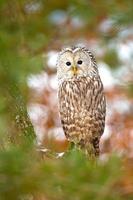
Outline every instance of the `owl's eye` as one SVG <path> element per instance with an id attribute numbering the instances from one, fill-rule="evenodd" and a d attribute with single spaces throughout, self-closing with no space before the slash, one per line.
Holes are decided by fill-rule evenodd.
<path id="1" fill-rule="evenodd" d="M 66 64 L 68 66 L 72 65 L 71 64 L 71 62 L 67 61 Z"/>
<path id="2" fill-rule="evenodd" d="M 78 60 L 77 64 L 81 65 L 83 62 L 82 60 Z"/>

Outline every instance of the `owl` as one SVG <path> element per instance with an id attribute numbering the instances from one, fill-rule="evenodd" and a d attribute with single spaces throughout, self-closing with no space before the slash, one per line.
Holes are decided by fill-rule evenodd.
<path id="1" fill-rule="evenodd" d="M 100 78 L 96 61 L 93 55 L 87 48 L 83 47 L 69 47 L 62 50 L 59 54 L 57 61 L 57 66 L 58 88 L 59 109 L 61 120 L 62 126 L 67 139 L 76 146 L 84 151 L 86 155 L 88 155 L 91 157 L 97 157 L 99 154 L 99 142 L 104 130 L 105 122 L 106 108 L 106 104 L 105 97 L 103 91 L 103 85 Z"/>

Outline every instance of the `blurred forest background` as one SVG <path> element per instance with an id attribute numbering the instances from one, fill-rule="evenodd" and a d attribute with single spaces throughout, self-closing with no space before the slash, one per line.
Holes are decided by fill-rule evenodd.
<path id="1" fill-rule="evenodd" d="M 25 0 L 0 0 L 0 200 L 62 200 L 66 199 L 71 200 L 87 200 L 91 199 L 100 200 L 116 200 L 133 199 L 133 62 L 133 0 L 92 0 Z M 62 152 L 66 152 L 68 148 L 68 144 L 65 138 L 60 123 L 58 111 L 56 67 L 56 63 L 57 55 L 61 48 L 65 46 L 78 44 L 87 46 L 95 55 L 105 90 L 107 101 L 107 112 L 105 132 L 101 140 L 101 155 L 99 161 L 95 164 L 87 160 L 82 153 L 75 150 L 68 153 L 62 157 Z"/>

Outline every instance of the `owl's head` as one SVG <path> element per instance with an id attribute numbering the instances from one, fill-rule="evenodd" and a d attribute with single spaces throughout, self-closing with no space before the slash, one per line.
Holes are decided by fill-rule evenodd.
<path id="1" fill-rule="evenodd" d="M 58 80 L 62 82 L 62 81 L 69 80 L 78 79 L 79 77 L 83 77 L 92 76 L 90 77 L 97 75 L 98 71 L 95 59 L 93 55 L 89 50 L 84 47 L 70 47 L 62 50 L 59 54 L 57 61 L 57 72 Z"/>

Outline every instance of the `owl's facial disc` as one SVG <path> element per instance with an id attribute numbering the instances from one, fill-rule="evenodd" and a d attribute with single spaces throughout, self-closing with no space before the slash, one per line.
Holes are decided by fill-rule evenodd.
<path id="1" fill-rule="evenodd" d="M 60 84 L 62 81 L 69 80 L 67 81 L 79 80 L 84 77 L 92 77 L 98 75 L 98 70 L 95 59 L 94 58 L 90 51 L 84 48 L 65 48 L 59 55 L 59 57 L 57 61 L 57 74 L 59 82 Z"/>

